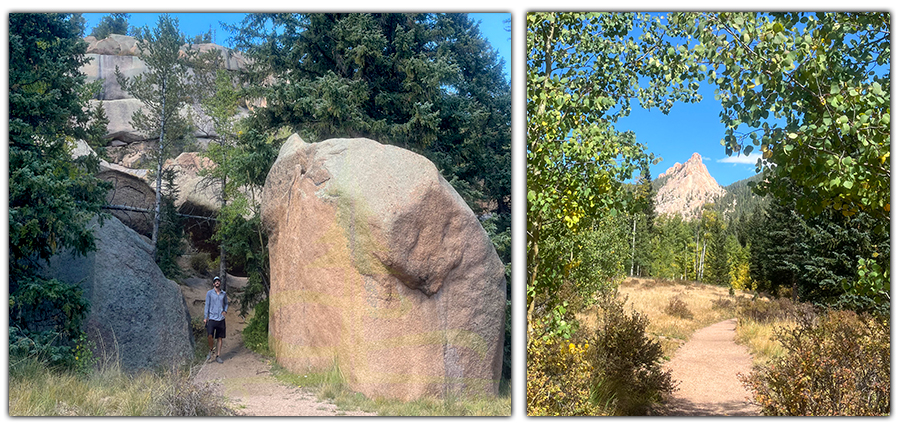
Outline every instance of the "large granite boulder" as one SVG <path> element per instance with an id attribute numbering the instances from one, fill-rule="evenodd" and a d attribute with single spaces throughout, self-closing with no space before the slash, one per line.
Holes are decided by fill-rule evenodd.
<path id="1" fill-rule="evenodd" d="M 174 181 L 179 190 L 174 202 L 175 206 L 183 213 L 194 215 L 213 216 L 221 207 L 221 187 L 215 179 L 207 178 L 201 175 L 202 170 L 215 168 L 214 162 L 196 152 L 184 152 L 174 159 L 167 159 L 162 167 L 173 169 L 176 173 Z M 155 183 L 155 180 L 147 180 L 150 184 Z"/>
<path id="2" fill-rule="evenodd" d="M 131 126 L 133 114 L 144 107 L 140 100 L 132 98 L 127 99 L 107 100 L 100 101 L 109 121 L 107 128 L 108 132 L 106 136 L 106 139 L 119 141 L 124 144 L 149 139 L 147 135 Z M 91 107 L 95 106 L 97 101 L 89 101 Z"/>
<path id="3" fill-rule="evenodd" d="M 408 400 L 426 396 L 496 394 L 500 377 L 504 332 L 505 282 L 504 269 L 490 241 L 471 210 L 428 160 L 410 151 L 364 139 L 335 139 L 308 145 L 295 134 L 286 141 L 267 179 L 263 194 L 263 220 L 268 229 L 271 270 L 270 315 L 270 344 L 280 364 L 293 371 L 324 370 L 336 363 L 352 388 L 370 397 L 387 397 Z"/>
<path id="4" fill-rule="evenodd" d="M 96 238 L 96 250 L 82 257 L 69 252 L 51 257 L 45 271 L 47 276 L 72 284 L 79 284 L 91 306 L 90 311 L 85 320 L 84 328 L 90 340 L 94 342 L 100 355 L 117 355 L 123 368 L 127 370 L 149 369 L 180 364 L 192 356 L 193 348 L 188 311 L 177 284 L 164 276 L 150 255 L 152 247 L 135 232 L 115 218 L 107 218 L 101 227 L 96 219 L 92 224 Z"/>
<path id="5" fill-rule="evenodd" d="M 154 210 L 156 197 L 155 192 L 146 181 L 147 170 L 137 170 L 101 161 L 100 170 L 97 175 L 98 179 L 110 182 L 113 186 L 107 194 L 106 201 L 108 205 L 125 207 L 118 209 L 112 209 L 107 211 L 128 227 L 147 237 L 152 236 L 153 220 L 153 214 L 130 209 Z"/>

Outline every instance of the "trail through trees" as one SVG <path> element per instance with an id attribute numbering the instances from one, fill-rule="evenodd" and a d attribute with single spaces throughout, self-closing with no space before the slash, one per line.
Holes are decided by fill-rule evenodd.
<path id="1" fill-rule="evenodd" d="M 747 348 L 734 342 L 736 319 L 729 319 L 696 331 L 687 343 L 678 349 L 671 361 L 666 364 L 666 368 L 671 370 L 673 378 L 678 382 L 678 389 L 672 396 L 663 414 L 673 416 L 759 416 L 759 408 L 749 402 L 750 391 L 745 390 L 737 376 L 738 373 L 747 374 L 751 371 L 751 358 Z"/>

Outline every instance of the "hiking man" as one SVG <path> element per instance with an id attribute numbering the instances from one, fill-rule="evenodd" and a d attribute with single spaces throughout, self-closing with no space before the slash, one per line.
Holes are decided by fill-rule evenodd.
<path id="1" fill-rule="evenodd" d="M 210 361 L 215 350 L 215 361 L 221 364 L 223 361 L 220 356 L 222 346 L 222 342 L 226 331 L 225 317 L 228 307 L 228 301 L 226 293 L 221 288 L 221 281 L 218 276 L 213 279 L 214 288 L 207 292 L 205 302 L 204 322 L 208 333 L 208 343 L 210 350 L 206 361 Z M 218 347 L 214 349 L 214 337 L 218 339 Z"/>

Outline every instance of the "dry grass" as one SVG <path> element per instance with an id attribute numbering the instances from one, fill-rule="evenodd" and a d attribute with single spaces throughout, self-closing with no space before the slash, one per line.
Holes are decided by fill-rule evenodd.
<path id="1" fill-rule="evenodd" d="M 720 321 L 735 317 L 737 313 L 735 300 L 748 299 L 750 294 L 739 293 L 736 297 L 730 297 L 728 288 L 693 282 L 638 278 L 625 279 L 619 288 L 620 295 L 627 298 L 627 305 L 647 316 L 650 322 L 647 331 L 648 335 L 658 340 L 663 349 L 665 358 L 669 359 L 680 346 L 690 338 L 694 331 Z M 583 327 L 590 328 L 595 325 L 596 309 L 588 309 L 576 316 Z M 671 312 L 670 304 L 677 299 L 684 310 Z M 689 312 L 691 317 L 683 316 Z"/>
<path id="2" fill-rule="evenodd" d="M 302 385 L 313 392 L 320 400 L 332 402 L 343 410 L 361 410 L 365 412 L 373 412 L 380 416 L 511 416 L 511 398 L 509 386 L 501 384 L 499 396 L 478 397 L 466 397 L 426 398 L 410 401 L 390 399 L 371 399 L 349 389 L 340 370 L 335 366 L 327 371 L 302 374 L 291 373 L 276 363 L 272 368 L 275 378 L 287 384 L 297 386 Z"/>
<path id="3" fill-rule="evenodd" d="M 193 383 L 185 370 L 174 368 L 167 371 L 142 371 L 131 373 L 123 371 L 118 364 L 108 362 L 97 366 L 88 374 L 82 374 L 74 371 L 50 369 L 38 360 L 30 358 L 18 358 L 10 360 L 9 379 L 9 416 L 213 416 L 230 415 L 231 411 L 226 408 L 224 398 L 214 394 L 208 386 Z"/>
<path id="4" fill-rule="evenodd" d="M 746 346 L 750 349 L 754 364 L 764 364 L 774 358 L 783 356 L 785 351 L 781 344 L 776 340 L 774 334 L 777 328 L 792 328 L 796 326 L 796 322 L 788 321 L 760 322 L 742 318 L 739 323 L 736 329 L 736 338 L 737 342 Z"/>

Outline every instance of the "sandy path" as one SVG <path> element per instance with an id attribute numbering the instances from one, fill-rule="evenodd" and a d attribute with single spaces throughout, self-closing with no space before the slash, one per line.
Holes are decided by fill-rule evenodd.
<path id="1" fill-rule="evenodd" d="M 230 406 L 238 415 L 251 416 L 370 416 L 374 414 L 357 411 L 341 411 L 333 404 L 319 401 L 313 394 L 300 387 L 286 385 L 274 378 L 269 371 L 270 364 L 244 347 L 239 332 L 244 326 L 243 320 L 235 315 L 226 314 L 227 334 L 223 344 L 221 357 L 224 363 L 220 364 L 213 359 L 201 366 L 194 379 L 196 383 L 210 382 L 218 393 L 225 396 Z"/>
<path id="2" fill-rule="evenodd" d="M 696 331 L 688 342 L 677 350 L 671 361 L 664 366 L 671 370 L 673 378 L 678 384 L 678 389 L 669 400 L 665 414 L 673 416 L 759 416 L 759 409 L 749 402 L 750 393 L 742 385 L 737 377 L 737 373 L 748 374 L 752 367 L 751 358 L 747 348 L 734 342 L 736 319 L 729 319 Z"/>

